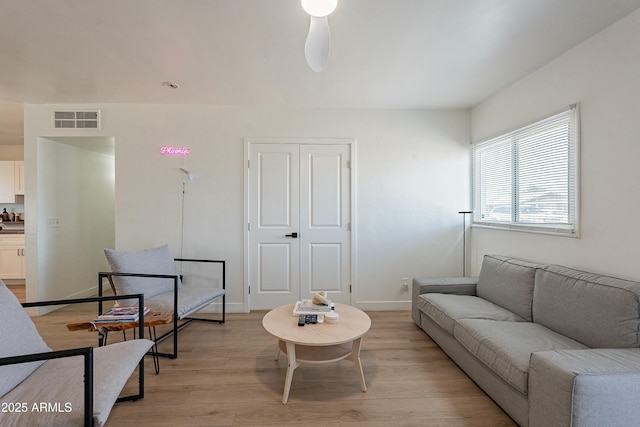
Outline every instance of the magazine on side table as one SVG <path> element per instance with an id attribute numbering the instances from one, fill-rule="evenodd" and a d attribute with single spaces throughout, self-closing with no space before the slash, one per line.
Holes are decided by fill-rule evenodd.
<path id="1" fill-rule="evenodd" d="M 116 306 L 109 310 L 105 313 L 95 318 L 92 323 L 104 323 L 127 322 L 137 322 L 139 318 L 139 308 L 134 306 L 131 307 L 127 306 Z M 150 307 L 144 307 L 144 315 L 148 314 L 150 311 Z"/>

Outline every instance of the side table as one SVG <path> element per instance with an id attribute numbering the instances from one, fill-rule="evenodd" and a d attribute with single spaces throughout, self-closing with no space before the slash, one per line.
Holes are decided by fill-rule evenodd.
<path id="1" fill-rule="evenodd" d="M 90 332 L 98 332 L 100 335 L 99 342 L 99 346 L 106 345 L 107 338 L 109 332 L 125 331 L 129 329 L 134 329 L 134 340 L 135 338 L 135 328 L 139 328 L 139 322 L 108 322 L 94 323 L 90 321 L 79 321 L 66 324 L 69 331 L 86 330 Z M 155 311 L 151 311 L 144 315 L 144 322 L 143 327 L 149 328 L 150 338 L 154 343 L 150 352 L 153 358 L 155 371 L 159 375 L 159 362 L 157 344 L 155 330 L 155 326 L 171 323 L 173 319 L 171 313 L 159 312 Z"/>

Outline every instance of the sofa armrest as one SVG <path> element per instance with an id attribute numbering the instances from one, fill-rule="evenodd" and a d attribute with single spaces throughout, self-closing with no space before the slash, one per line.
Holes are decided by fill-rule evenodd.
<path id="1" fill-rule="evenodd" d="M 418 296 L 425 293 L 442 293 L 464 295 L 475 295 L 478 278 L 476 277 L 441 277 L 439 278 L 414 278 L 412 283 L 413 285 L 413 294 L 414 300 Z"/>
<path id="2" fill-rule="evenodd" d="M 419 296 L 426 293 L 441 293 L 463 295 L 476 295 L 477 277 L 440 277 L 438 278 L 413 278 L 412 285 L 412 317 L 416 324 L 420 325 L 420 319 L 419 310 L 417 305 Z"/>
<path id="3" fill-rule="evenodd" d="M 635 425 L 640 417 L 640 407 L 637 400 L 640 395 L 640 348 L 631 349 L 598 349 L 545 351 L 532 354 L 530 361 L 528 391 L 530 407 L 529 416 L 529 427 L 546 426 L 570 426 L 577 427 L 607 425 Z"/>

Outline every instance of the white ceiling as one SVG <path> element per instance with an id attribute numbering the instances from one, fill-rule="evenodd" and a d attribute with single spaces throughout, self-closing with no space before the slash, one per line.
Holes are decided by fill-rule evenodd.
<path id="1" fill-rule="evenodd" d="M 0 143 L 22 143 L 21 103 L 183 103 L 335 108 L 386 108 L 429 109 L 470 108 L 639 8 L 640 0 L 339 0 L 338 8 L 329 18 L 332 35 L 332 50 L 327 71 L 315 74 L 306 64 L 303 51 L 309 20 L 297 0 L 0 0 Z M 161 83 L 168 80 L 182 85 L 179 90 L 166 89 Z"/>

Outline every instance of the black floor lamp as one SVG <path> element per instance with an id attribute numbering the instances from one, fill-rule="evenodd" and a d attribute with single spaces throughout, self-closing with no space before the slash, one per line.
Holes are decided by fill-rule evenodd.
<path id="1" fill-rule="evenodd" d="M 193 180 L 193 176 L 190 172 L 183 168 L 178 169 L 183 173 L 182 186 L 181 211 L 181 223 L 180 254 L 180 258 L 184 257 L 183 253 L 184 239 L 185 214 L 185 202 L 186 186 L 187 182 Z"/>
<path id="2" fill-rule="evenodd" d="M 472 211 L 459 211 L 459 214 L 462 214 L 463 218 L 463 277 L 466 277 L 466 215 L 472 213 Z"/>

